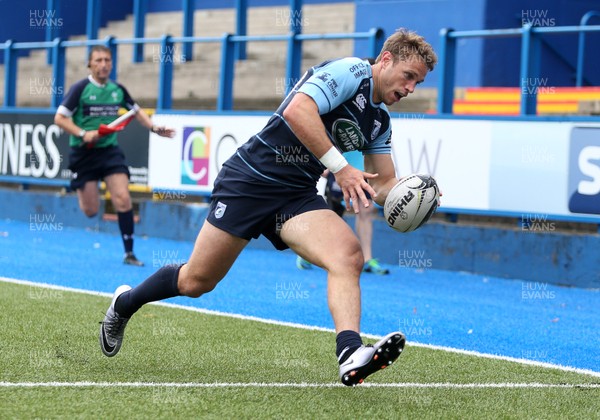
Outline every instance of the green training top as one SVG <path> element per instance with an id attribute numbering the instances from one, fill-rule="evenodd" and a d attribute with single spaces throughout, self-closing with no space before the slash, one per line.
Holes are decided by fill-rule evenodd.
<path id="1" fill-rule="evenodd" d="M 111 80 L 102 86 L 90 76 L 85 79 L 80 80 L 72 86 L 59 107 L 58 112 L 64 116 L 71 117 L 76 125 L 87 131 L 97 130 L 101 124 L 109 124 L 117 118 L 119 109 L 124 106 L 127 110 L 140 108 L 131 97 L 125 87 Z M 114 133 L 101 137 L 93 147 L 99 148 L 117 145 L 117 134 Z M 85 144 L 79 136 L 70 135 L 69 143 L 71 147 L 81 147 Z"/>

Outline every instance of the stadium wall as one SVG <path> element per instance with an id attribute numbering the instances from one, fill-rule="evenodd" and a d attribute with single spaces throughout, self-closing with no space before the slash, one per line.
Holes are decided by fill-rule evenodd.
<path id="1" fill-rule="evenodd" d="M 592 10 L 600 10 L 600 3 L 595 0 L 572 1 L 554 0 L 541 2 L 537 0 L 489 0 L 485 12 L 485 20 L 483 28 L 508 28 L 519 27 L 526 23 L 536 26 L 548 27 L 578 25 L 584 14 Z M 578 34 L 561 35 L 544 35 L 540 67 L 544 75 L 547 86 L 574 86 L 578 46 Z M 507 57 L 520 57 L 521 39 L 486 39 L 483 44 L 484 60 L 481 64 L 481 86 L 517 86 L 519 82 L 519 62 L 507 63 Z M 600 56 L 596 53 L 600 40 L 600 33 L 587 33 L 586 38 L 584 73 L 587 85 L 600 86 L 600 73 L 593 70 L 600 65 Z M 600 24 L 600 18 L 595 18 L 590 24 Z"/>
<path id="2" fill-rule="evenodd" d="M 422 270 L 436 269 L 467 272 L 506 278 L 584 288 L 600 288 L 600 274 L 597 269 L 600 264 L 600 234 L 573 234 L 548 231 L 528 231 L 518 227 L 504 228 L 435 221 L 431 221 L 418 230 L 407 234 L 400 234 L 390 229 L 382 219 L 376 219 L 374 225 L 373 254 L 386 264 Z M 30 192 L 0 189 L 0 202 L 4 203 L 0 211 L 0 218 L 22 221 L 30 224 L 32 230 L 36 230 L 36 224 L 41 220 L 50 220 L 58 226 L 82 228 L 118 234 L 117 223 L 102 219 L 102 214 L 92 219 L 86 218 L 78 208 L 77 198 L 74 194 L 64 195 L 58 193 Z M 136 235 L 139 239 L 145 235 L 193 242 L 207 214 L 207 205 L 145 201 L 140 204 Z M 250 242 L 250 247 L 265 249 L 274 249 L 265 237 Z M 354 227 L 354 216 L 345 216 L 348 223 Z"/>
<path id="3" fill-rule="evenodd" d="M 578 25 L 583 15 L 590 10 L 599 10 L 598 0 L 567 1 L 561 0 L 549 0 L 542 2 L 538 0 L 472 0 L 450 1 L 428 0 L 413 1 L 399 0 L 356 0 L 356 31 L 365 31 L 374 26 L 381 27 L 387 36 L 399 27 L 405 27 L 416 31 L 427 39 L 436 51 L 440 50 L 440 28 L 451 28 L 458 31 L 490 29 L 517 28 L 528 22 L 535 26 L 555 26 Z M 483 86 L 519 86 L 520 62 L 508 57 L 520 57 L 521 38 L 498 38 L 492 39 L 475 38 L 459 40 L 457 44 L 456 71 L 456 87 Z M 578 43 L 577 34 L 563 36 L 549 35 L 544 36 L 541 57 L 541 68 L 546 86 L 574 86 Z M 588 34 L 586 39 L 585 64 L 586 85 L 600 85 L 600 72 L 592 71 L 600 65 L 600 56 L 595 52 L 600 41 L 600 34 Z M 422 86 L 433 87 L 437 86 L 438 73 L 434 69 Z M 366 43 L 357 43 L 356 56 L 364 56 L 367 52 Z M 589 23 L 597 24 L 596 20 Z"/>
<path id="4" fill-rule="evenodd" d="M 176 11 L 181 10 L 182 4 L 181 0 L 149 0 L 147 6 L 149 12 L 153 12 Z M 208 9 L 236 8 L 236 0 L 195 0 L 194 6 L 195 10 Z M 290 2 L 289 0 L 247 0 L 248 7 L 258 7 L 289 6 Z M 348 2 L 352 0 L 303 0 L 303 4 L 343 3 Z"/>
<path id="5" fill-rule="evenodd" d="M 412 121 L 400 116 L 394 116 L 394 157 L 400 173 L 427 172 L 435 175 L 444 191 L 442 212 L 491 215 L 520 216 L 522 223 L 511 226 L 477 225 L 463 222 L 452 223 L 437 219 L 411 234 L 400 234 L 390 230 L 382 219 L 375 222 L 374 253 L 385 263 L 422 269 L 447 269 L 589 288 L 600 288 L 598 269 L 600 237 L 599 233 L 561 232 L 556 227 L 558 220 L 583 221 L 596 225 L 600 223 L 599 197 L 600 167 L 595 156 L 600 149 L 600 122 L 592 119 L 548 121 L 522 118 L 490 120 L 425 118 Z M 179 134 L 172 140 L 151 135 L 146 149 L 147 130 L 137 131 L 134 124 L 119 135 L 121 145 L 137 145 L 128 152 L 128 158 L 143 161 L 147 155 L 148 177 L 136 179 L 136 183 L 150 186 L 160 201 L 140 201 L 136 234 L 193 241 L 206 215 L 206 204 L 188 204 L 190 196 L 207 194 L 220 165 L 237 147 L 266 122 L 268 114 L 162 114 L 153 116 L 156 122 L 174 126 Z M 52 123 L 49 112 L 26 116 L 0 113 L 0 181 L 11 180 L 28 185 L 52 181 L 67 182 L 64 171 L 39 169 L 65 140 Z M 117 224 L 101 217 L 89 219 L 79 212 L 76 194 L 27 191 L 5 188 L 0 190 L 0 217 L 32 223 L 47 217 L 63 225 L 118 233 Z M 264 238 L 251 243 L 253 247 L 271 248 Z M 64 150 L 58 159 L 61 163 L 66 159 Z M 46 157 L 37 156 L 45 149 Z M 194 169 L 187 174 L 185 167 Z"/>
<path id="6" fill-rule="evenodd" d="M 87 1 L 77 0 L 60 0 L 58 9 L 47 10 L 47 0 L 29 0 L 25 1 L 0 1 L 0 14 L 3 18 L 0 27 L 0 43 L 10 39 L 16 42 L 45 41 L 46 32 L 49 27 L 54 29 L 56 37 L 67 38 L 71 36 L 85 34 L 86 30 Z M 100 17 L 100 26 L 105 26 L 109 20 L 119 20 L 124 19 L 126 15 L 132 13 L 132 1 L 103 1 Z M 0 54 L 0 64 L 5 58 Z"/>
<path id="7" fill-rule="evenodd" d="M 578 25 L 582 16 L 590 10 L 599 9 L 597 0 L 581 0 L 574 2 L 559 0 L 547 0 L 541 7 L 538 0 L 463 0 L 459 2 L 432 0 L 409 1 L 403 0 L 355 0 L 356 14 L 355 31 L 360 32 L 367 31 L 374 27 L 383 28 L 387 36 L 399 27 L 406 27 L 421 33 L 438 51 L 440 46 L 439 34 L 440 28 L 452 28 L 459 31 L 519 27 L 528 22 L 536 26 L 555 26 Z M 6 17 L 0 27 L 0 42 L 10 39 L 21 42 L 44 40 L 49 27 L 53 28 L 56 36 L 63 38 L 85 33 L 87 2 L 78 0 L 60 0 L 59 10 L 46 10 L 46 0 L 31 0 L 26 2 L 10 1 L 0 1 L 0 15 Z M 519 60 L 507 60 L 507 57 L 520 57 L 521 40 L 517 38 L 497 38 L 493 39 L 473 38 L 458 41 L 456 87 L 483 86 L 519 86 Z M 545 86 L 574 86 L 578 44 L 578 34 L 558 36 L 544 35 L 541 57 L 541 67 L 544 77 L 540 82 Z M 600 33 L 586 34 L 587 46 L 585 52 L 584 85 L 600 85 L 600 72 L 594 71 L 600 64 L 600 55 L 595 53 L 600 40 Z M 109 20 L 120 20 L 132 12 L 132 1 L 104 1 L 101 7 L 100 25 L 104 27 Z M 180 0 L 148 0 L 147 13 L 163 12 L 181 10 L 182 4 Z M 235 8 L 235 0 L 196 0 L 194 6 L 196 10 Z M 248 0 L 248 7 L 289 6 L 289 0 Z M 367 40 L 357 40 L 355 46 L 355 55 L 364 57 L 369 54 Z M 304 4 L 345 3 L 349 0 L 304 0 Z M 437 87 L 437 73 L 435 69 L 422 86 Z M 5 58 L 0 53 L 0 64 Z M 20 54 L 28 54 L 24 49 Z"/>

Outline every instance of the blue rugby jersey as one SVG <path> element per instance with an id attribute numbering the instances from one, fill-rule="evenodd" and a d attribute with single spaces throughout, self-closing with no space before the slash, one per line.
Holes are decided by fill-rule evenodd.
<path id="1" fill-rule="evenodd" d="M 246 174 L 261 183 L 279 184 L 284 188 L 301 188 L 314 187 L 325 167 L 320 162 L 297 138 L 283 117 L 283 112 L 295 95 L 299 92 L 306 94 L 314 100 L 318 107 L 320 115 L 332 144 L 342 152 L 358 150 L 365 154 L 391 154 L 391 129 L 389 113 L 384 103 L 377 104 L 373 103 L 373 83 L 372 70 L 369 63 L 358 58 L 350 57 L 322 63 L 308 70 L 286 98 L 262 130 L 241 146 L 225 166 L 231 167 Z"/>

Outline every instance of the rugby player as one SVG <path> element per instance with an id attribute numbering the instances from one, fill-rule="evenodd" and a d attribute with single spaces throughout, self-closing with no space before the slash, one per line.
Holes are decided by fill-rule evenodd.
<path id="1" fill-rule="evenodd" d="M 358 213 L 370 205 L 365 192 L 378 204 L 383 205 L 388 192 L 398 181 L 391 155 L 391 123 L 387 107 L 408 96 L 434 67 L 438 59 L 429 43 L 414 32 L 402 29 L 397 31 L 388 38 L 374 64 L 352 57 L 327 61 L 308 70 L 275 112 L 262 130 L 241 146 L 223 166 L 215 182 L 210 209 L 188 262 L 182 265 L 162 267 L 134 289 L 126 285 L 117 288 L 100 329 L 100 346 L 106 356 L 115 356 L 122 345 L 125 327 L 132 315 L 144 304 L 180 295 L 198 297 L 213 290 L 224 277 L 249 241 L 263 234 L 279 250 L 290 248 L 303 258 L 328 272 L 328 304 L 335 326 L 340 380 L 347 385 L 356 385 L 369 375 L 393 363 L 403 351 L 406 337 L 400 332 L 392 332 L 373 345 L 364 345 L 360 336 L 361 296 L 359 281 L 364 261 L 360 243 L 353 231 L 326 203 L 317 193 L 316 184 L 324 169 L 330 169 L 341 189 L 348 209 Z M 361 171 L 348 164 L 341 152 L 362 150 L 365 171 Z"/>

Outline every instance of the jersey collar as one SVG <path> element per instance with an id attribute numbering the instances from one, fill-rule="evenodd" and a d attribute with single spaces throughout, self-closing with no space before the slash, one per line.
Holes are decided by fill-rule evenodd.
<path id="1" fill-rule="evenodd" d="M 98 87 L 102 88 L 106 87 L 107 84 L 102 84 L 97 81 L 93 78 L 91 74 L 89 75 L 88 76 L 88 80 L 93 84 Z"/>

